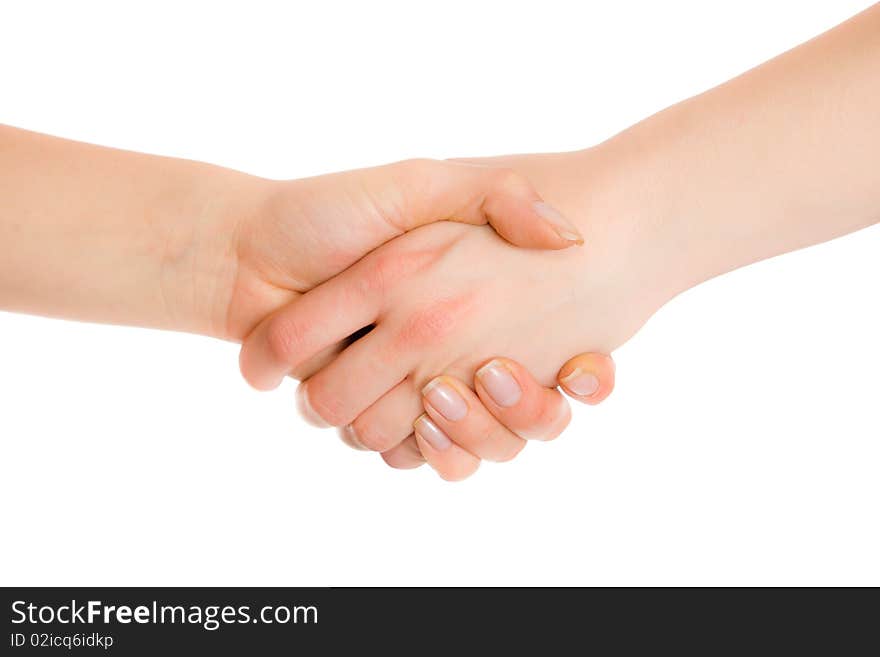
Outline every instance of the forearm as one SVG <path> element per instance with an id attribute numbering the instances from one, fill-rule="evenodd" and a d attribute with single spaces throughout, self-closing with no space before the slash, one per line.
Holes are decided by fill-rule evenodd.
<path id="1" fill-rule="evenodd" d="M 203 279 L 227 275 L 222 255 L 232 242 L 225 224 L 230 198 L 236 198 L 237 188 L 248 185 L 251 177 L 199 163 L 115 150 L 0 126 L 0 309 L 76 319 L 205 332 L 211 306 L 216 300 L 195 294 L 196 290 L 223 289 L 223 285 L 205 286 Z"/>
<path id="2" fill-rule="evenodd" d="M 628 179 L 645 188 L 654 206 L 635 219 L 645 224 L 631 230 L 652 243 L 639 254 L 649 260 L 646 275 L 667 281 L 666 294 L 684 290 L 708 278 L 752 262 L 843 235 L 880 221 L 880 8 L 880 4 L 827 33 L 715 89 L 663 111 L 599 146 L 593 155 L 606 159 L 620 190 L 632 189 Z"/>

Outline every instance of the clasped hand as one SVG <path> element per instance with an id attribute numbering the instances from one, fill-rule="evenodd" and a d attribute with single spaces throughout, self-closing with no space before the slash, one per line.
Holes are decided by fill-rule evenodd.
<path id="1" fill-rule="evenodd" d="M 560 368 L 571 355 L 587 349 L 609 351 L 634 330 L 607 289 L 606 259 L 595 258 L 575 225 L 539 195 L 528 176 L 500 163 L 410 161 L 384 167 L 297 182 L 298 190 L 285 189 L 277 206 L 286 210 L 269 212 L 240 232 L 254 241 L 239 250 L 259 257 L 239 270 L 259 273 L 238 284 L 228 314 L 232 332 L 245 332 L 241 354 L 241 372 L 254 387 L 271 390 L 288 374 L 302 380 L 297 395 L 301 414 L 315 425 L 339 427 L 343 440 L 353 447 L 378 451 L 393 467 L 413 467 L 428 461 L 444 479 L 460 479 L 472 474 L 482 460 L 507 461 L 519 453 L 528 439 L 548 440 L 557 437 L 571 419 L 568 404 L 556 389 L 557 377 L 572 397 L 592 404 L 602 400 L 613 387 L 613 361 L 597 353 L 582 354 Z M 280 278 L 269 283 L 293 290 L 294 297 L 272 312 L 238 308 L 261 297 L 251 290 L 273 275 Z M 422 225 L 437 219 L 492 224 L 492 228 L 444 222 Z M 576 211 L 576 199 L 566 199 L 550 188 L 556 199 Z M 268 257 L 273 234 L 285 248 Z M 290 231 L 290 208 L 295 206 L 297 231 Z M 357 259 L 367 248 L 391 240 Z M 530 162 L 510 163 L 528 169 Z M 251 317 L 266 314 L 254 325 Z"/>

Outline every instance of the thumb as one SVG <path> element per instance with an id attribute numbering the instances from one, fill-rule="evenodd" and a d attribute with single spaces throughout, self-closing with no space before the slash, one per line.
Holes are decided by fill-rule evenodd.
<path id="1" fill-rule="evenodd" d="M 557 378 L 558 383 L 568 395 L 579 401 L 592 405 L 598 404 L 610 395 L 613 390 L 615 381 L 615 364 L 611 356 L 598 353 L 585 353 L 574 357 L 565 363 L 558 373 Z"/>
<path id="2" fill-rule="evenodd" d="M 404 232 L 441 219 L 477 225 L 488 223 L 506 240 L 517 246 L 545 249 L 563 249 L 583 242 L 583 238 L 576 226 L 553 207 L 545 203 L 526 177 L 510 168 L 437 160 L 410 160 L 370 170 L 371 175 L 385 175 L 391 167 L 402 202 L 391 208 L 378 208 L 384 214 L 393 216 L 393 223 Z"/>

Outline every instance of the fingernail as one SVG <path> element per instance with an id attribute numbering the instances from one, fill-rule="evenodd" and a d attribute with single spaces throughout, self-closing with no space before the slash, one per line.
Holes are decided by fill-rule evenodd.
<path id="1" fill-rule="evenodd" d="M 367 449 L 360 441 L 357 435 L 354 425 L 350 424 L 338 430 L 341 438 L 348 445 L 353 448 L 366 451 Z"/>
<path id="2" fill-rule="evenodd" d="M 520 400 L 522 393 L 520 386 L 507 367 L 501 361 L 492 360 L 477 371 L 476 375 L 482 385 L 496 404 L 502 407 L 512 407 Z"/>
<path id="3" fill-rule="evenodd" d="M 465 401 L 457 391 L 451 386 L 438 377 L 429 382 L 422 390 L 422 395 L 425 397 L 429 404 L 448 420 L 453 421 L 457 421 L 462 419 L 467 415 L 468 407 Z"/>
<path id="4" fill-rule="evenodd" d="M 325 428 L 330 426 L 312 407 L 308 398 L 307 385 L 304 381 L 298 387 L 296 391 L 296 402 L 297 408 L 300 414 L 308 423 L 320 428 Z"/>
<path id="5" fill-rule="evenodd" d="M 597 392 L 600 386 L 600 382 L 596 376 L 579 368 L 575 368 L 572 372 L 559 380 L 565 388 L 577 395 L 587 397 L 591 396 Z"/>
<path id="6" fill-rule="evenodd" d="M 414 424 L 415 433 L 428 443 L 432 447 L 439 451 L 447 450 L 452 444 L 452 442 L 441 429 L 434 424 L 425 414 L 418 418 Z"/>
<path id="7" fill-rule="evenodd" d="M 551 225 L 560 237 L 566 240 L 580 244 L 584 243 L 583 237 L 575 226 L 557 210 L 552 206 L 542 201 L 538 201 L 533 204 L 536 213 Z"/>

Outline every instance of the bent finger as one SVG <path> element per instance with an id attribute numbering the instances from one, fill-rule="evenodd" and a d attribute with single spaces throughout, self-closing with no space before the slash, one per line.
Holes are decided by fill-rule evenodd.
<path id="1" fill-rule="evenodd" d="M 425 414 L 419 417 L 414 424 L 414 432 L 417 445 L 420 451 L 430 466 L 446 481 L 460 481 L 472 475 L 478 468 L 480 464 L 480 459 L 456 444 Z"/>
<path id="2" fill-rule="evenodd" d="M 467 386 L 451 376 L 441 376 L 433 379 L 422 389 L 422 396 L 425 409 L 429 416 L 446 435 L 455 443 L 481 459 L 499 462 L 512 460 L 525 446 L 525 440 L 509 430 L 492 415 L 476 395 Z"/>
<path id="3" fill-rule="evenodd" d="M 485 408 L 503 425 L 521 438 L 535 440 L 551 440 L 557 437 L 569 423 L 571 416 L 569 404 L 557 389 L 541 386 L 522 365 L 505 358 L 494 358 L 477 370 L 474 379 L 474 387 Z"/>

